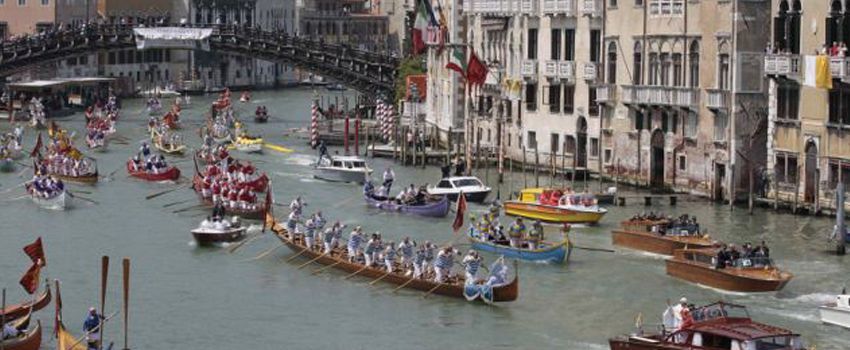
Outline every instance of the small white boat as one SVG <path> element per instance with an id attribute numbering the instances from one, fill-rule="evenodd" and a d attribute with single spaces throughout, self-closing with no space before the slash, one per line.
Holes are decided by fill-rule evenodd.
<path id="1" fill-rule="evenodd" d="M 462 191 L 467 201 L 472 202 L 483 202 L 492 190 L 491 188 L 483 184 L 481 180 L 476 177 L 470 176 L 463 176 L 461 177 L 450 177 L 444 178 L 434 187 L 428 187 L 428 193 L 432 195 L 438 195 L 447 196 L 451 201 L 456 201 Z"/>
<path id="2" fill-rule="evenodd" d="M 826 324 L 830 324 L 848 328 L 850 328 L 850 295 L 845 294 L 844 290 L 841 294 L 836 296 L 835 302 L 826 304 L 819 307 L 821 321 Z"/>
<path id="3" fill-rule="evenodd" d="M 199 245 L 210 245 L 220 243 L 228 243 L 240 240 L 244 237 L 247 227 L 242 225 L 237 216 L 234 216 L 231 221 L 223 220 L 212 221 L 206 220 L 202 221 L 198 228 L 191 231 L 195 239 Z"/>
<path id="4" fill-rule="evenodd" d="M 314 174 L 315 178 L 328 181 L 364 183 L 368 179 L 372 172 L 364 159 L 356 156 L 328 156 L 322 158 L 315 167 Z"/>
<path id="5" fill-rule="evenodd" d="M 66 191 L 62 190 L 61 192 L 49 198 L 45 198 L 31 193 L 32 200 L 40 207 L 45 209 L 52 210 L 64 210 L 68 204 L 67 199 L 67 195 Z"/>

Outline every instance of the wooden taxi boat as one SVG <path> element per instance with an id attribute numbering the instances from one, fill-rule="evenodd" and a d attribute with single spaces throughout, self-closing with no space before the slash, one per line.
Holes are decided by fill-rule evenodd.
<path id="1" fill-rule="evenodd" d="M 42 328 L 40 322 L 37 322 L 33 328 L 27 331 L 22 332 L 19 336 L 4 340 L 0 340 L 0 349 L 11 350 L 39 350 L 41 345 L 42 337 Z"/>
<path id="2" fill-rule="evenodd" d="M 17 319 L 26 316 L 30 311 L 31 308 L 33 312 L 41 310 L 49 304 L 51 300 L 51 293 L 50 288 L 46 288 L 33 300 L 29 300 L 18 304 L 8 305 L 2 310 L 0 310 L 0 315 L 4 315 L 5 319 Z"/>
<path id="3" fill-rule="evenodd" d="M 783 350 L 806 350 L 799 334 L 789 330 L 753 321 L 750 317 L 745 307 L 721 302 L 690 310 L 694 324 L 678 329 L 667 329 L 654 333 L 645 333 L 639 328 L 635 333 L 616 337 L 609 339 L 610 350 L 694 350 L 698 349 L 713 350 L 741 350 L 760 349 Z"/>
<path id="4" fill-rule="evenodd" d="M 713 247 L 713 243 L 709 236 L 689 231 L 685 234 L 676 227 L 670 226 L 670 222 L 666 220 L 629 220 L 621 223 L 621 227 L 612 231 L 612 241 L 614 245 L 664 255 L 673 255 L 675 250 L 688 247 L 697 249 Z"/>
<path id="5" fill-rule="evenodd" d="M 414 279 L 399 272 L 387 273 L 383 266 L 368 267 L 358 261 L 350 263 L 346 249 L 336 249 L 330 254 L 323 254 L 321 250 L 307 249 L 301 237 L 291 235 L 283 226 L 276 222 L 273 216 L 269 213 L 266 217 L 266 224 L 278 238 L 292 250 L 298 254 L 319 264 L 329 266 L 351 273 L 351 276 L 357 276 L 376 279 L 405 288 L 422 291 L 431 294 L 435 294 L 470 300 L 481 300 L 488 303 L 515 301 L 518 296 L 519 286 L 518 271 L 515 264 L 515 275 L 511 281 L 502 285 L 489 286 L 481 280 L 466 285 L 462 275 L 448 282 L 438 283 L 430 279 Z"/>
<path id="6" fill-rule="evenodd" d="M 732 266 L 721 268 L 715 268 L 718 249 L 714 248 L 696 249 L 687 249 L 675 250 L 673 257 L 666 261 L 667 274 L 687 281 L 728 291 L 743 292 L 768 292 L 781 290 L 794 277 L 791 273 L 783 271 L 775 267 L 769 258 L 742 258 L 733 262 Z"/>
<path id="7" fill-rule="evenodd" d="M 144 170 L 136 171 L 132 170 L 132 160 L 129 160 L 126 165 L 129 176 L 141 179 L 147 181 L 160 181 L 177 180 L 180 176 L 180 169 L 172 165 L 163 171 L 155 174 L 154 173 L 150 173 Z"/>
<path id="8" fill-rule="evenodd" d="M 607 209 L 599 207 L 595 202 L 592 195 L 565 195 L 559 189 L 528 188 L 521 191 L 519 199 L 509 200 L 504 203 L 506 215 L 518 216 L 551 223 L 570 223 L 597 224 L 607 212 Z"/>

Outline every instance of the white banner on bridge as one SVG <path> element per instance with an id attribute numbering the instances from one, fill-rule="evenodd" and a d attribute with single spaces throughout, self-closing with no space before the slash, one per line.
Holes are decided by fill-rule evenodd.
<path id="1" fill-rule="evenodd" d="M 156 28 L 134 28 L 134 32 L 137 49 L 165 48 L 188 49 L 210 51 L 209 37 L 212 35 L 212 29 L 206 28 L 161 27 Z"/>

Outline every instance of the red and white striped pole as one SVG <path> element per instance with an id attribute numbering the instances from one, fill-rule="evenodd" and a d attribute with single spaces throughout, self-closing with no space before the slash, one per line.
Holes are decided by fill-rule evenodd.
<path id="1" fill-rule="evenodd" d="M 349 155 L 349 117 L 350 116 L 346 115 L 344 121 L 344 149 L 345 155 Z"/>
<path id="2" fill-rule="evenodd" d="M 311 114 L 311 146 L 314 150 L 318 145 L 319 140 L 318 123 L 318 106 L 316 100 L 314 100 L 312 105 Z"/>

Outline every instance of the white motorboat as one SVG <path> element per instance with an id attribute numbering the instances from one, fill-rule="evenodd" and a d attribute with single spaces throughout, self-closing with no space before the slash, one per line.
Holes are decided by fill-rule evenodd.
<path id="1" fill-rule="evenodd" d="M 367 165 L 365 160 L 356 156 L 327 156 L 321 158 L 314 170 L 314 178 L 330 181 L 364 183 L 369 177 L 372 171 Z"/>
<path id="2" fill-rule="evenodd" d="M 819 307 L 821 321 L 824 323 L 835 325 L 847 328 L 850 328 L 850 295 L 847 295 L 845 291 L 842 291 L 842 294 L 836 296 L 836 298 L 834 302 L 823 305 Z"/>
<path id="3" fill-rule="evenodd" d="M 228 243 L 240 240 L 244 237 L 247 227 L 242 225 L 238 217 L 234 216 L 231 221 L 223 220 L 205 220 L 195 229 L 191 231 L 195 239 L 199 245 L 209 245 L 219 243 Z"/>
<path id="4" fill-rule="evenodd" d="M 467 201 L 472 202 L 483 202 L 487 197 L 492 189 L 484 184 L 477 177 L 469 176 L 461 176 L 459 177 L 450 177 L 444 178 L 434 187 L 428 187 L 428 193 L 432 195 L 438 195 L 447 196 L 451 201 L 456 201 L 462 191 Z"/>

